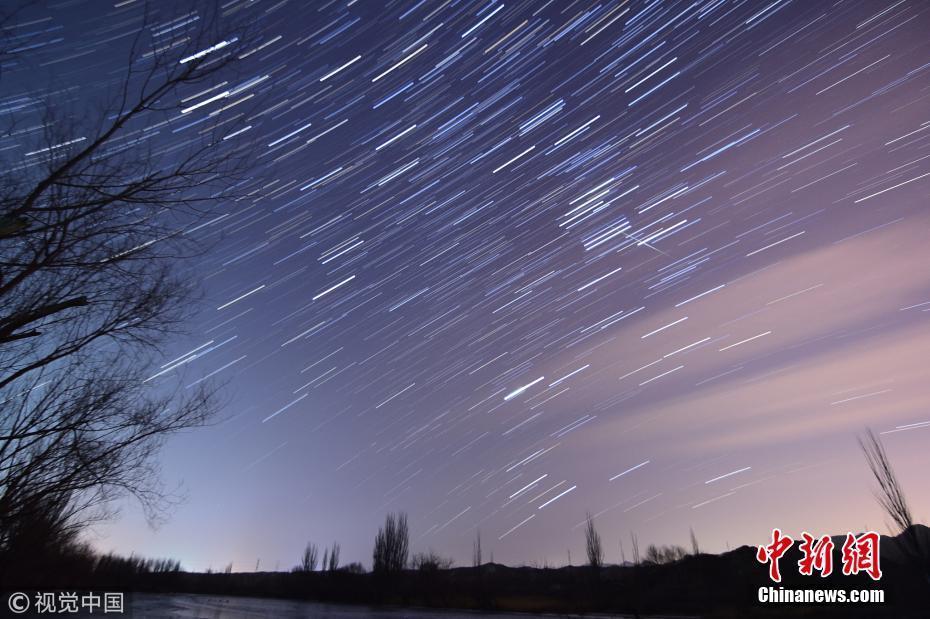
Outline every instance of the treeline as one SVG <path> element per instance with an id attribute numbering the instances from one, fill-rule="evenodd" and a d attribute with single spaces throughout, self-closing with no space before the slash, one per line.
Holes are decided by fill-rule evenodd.
<path id="1" fill-rule="evenodd" d="M 118 563 L 125 572 L 107 573 L 98 568 L 89 579 L 64 586 L 157 593 L 283 598 L 331 603 L 533 612 L 565 614 L 588 613 L 622 613 L 628 615 L 679 614 L 707 617 L 800 616 L 864 617 L 920 617 L 926 606 L 927 583 L 901 562 L 884 564 L 884 579 L 875 583 L 864 574 L 845 576 L 837 570 L 825 579 L 800 576 L 796 570 L 783 570 L 784 588 L 885 589 L 886 605 L 858 608 L 840 604 L 833 607 L 787 606 L 772 616 L 756 601 L 758 588 L 771 585 L 766 568 L 757 563 L 754 548 L 743 547 L 721 555 L 698 554 L 660 565 L 644 558 L 639 564 L 547 567 L 511 567 L 489 562 L 474 566 L 443 568 L 432 551 L 412 555 L 402 570 L 359 571 L 354 563 L 331 570 L 319 563 L 314 571 L 234 572 L 229 566 L 217 572 L 148 571 L 137 562 Z M 801 556 L 796 547 L 783 557 L 783 566 L 794 564 Z M 892 546 L 900 538 L 883 538 L 882 547 Z"/>
<path id="2" fill-rule="evenodd" d="M 771 586 L 765 566 L 758 564 L 753 547 L 744 547 L 719 555 L 701 553 L 692 531 L 692 548 L 650 545 L 640 557 L 636 536 L 632 536 L 633 560 L 610 566 L 604 559 L 604 545 L 591 516 L 587 518 L 583 532 L 586 558 L 584 565 L 510 567 L 484 560 L 481 536 L 476 532 L 470 566 L 456 567 L 451 559 L 431 550 L 410 553 L 410 535 L 405 513 L 389 514 L 373 539 L 371 571 L 356 562 L 340 565 L 341 548 L 337 542 L 324 547 L 309 542 L 290 571 L 235 572 L 231 563 L 217 571 L 185 572 L 177 560 L 99 554 L 73 536 L 45 546 L 45 554 L 22 557 L 18 569 L 5 572 L 13 578 L 2 583 L 4 588 L 99 589 L 172 594 L 185 593 L 285 598 L 341 603 L 555 613 L 613 612 L 634 614 L 675 613 L 699 613 L 703 616 L 767 616 L 755 597 L 760 586 Z M 828 579 L 801 577 L 796 570 L 783 570 L 784 588 L 884 589 L 888 598 L 882 608 L 817 607 L 816 616 L 918 617 L 927 604 L 929 590 L 920 570 L 914 570 L 909 558 L 910 539 L 925 545 L 930 536 L 926 527 L 914 525 L 894 538 L 882 538 L 884 579 L 874 583 L 864 574 L 845 576 L 837 570 Z M 801 606 L 783 609 L 779 616 L 805 616 L 812 608 Z M 801 555 L 795 546 L 783 559 L 783 566 L 795 564 Z"/>
<path id="3" fill-rule="evenodd" d="M 423 552 L 410 553 L 410 538 L 407 514 L 400 512 L 387 515 L 375 538 L 372 555 L 372 572 L 377 574 L 396 573 L 409 569 L 419 571 L 449 570 L 455 565 L 454 559 L 442 555 L 431 548 Z M 636 565 L 642 563 L 660 565 L 682 560 L 687 556 L 700 554 L 700 549 L 694 530 L 690 529 L 691 547 L 690 551 L 679 545 L 660 545 L 650 544 L 641 556 L 639 551 L 638 540 L 634 533 L 630 533 L 633 552 L 631 561 L 627 561 L 621 540 L 620 545 L 620 565 Z M 343 567 L 339 565 L 340 547 L 338 542 L 324 548 L 321 561 L 319 547 L 314 542 L 308 542 L 296 565 L 290 570 L 294 573 L 348 571 L 354 573 L 365 573 L 364 565 L 356 562 Z M 607 566 L 602 538 L 595 525 L 593 516 L 589 513 L 585 519 L 584 539 L 586 566 L 598 569 Z M 476 536 L 473 543 L 472 566 L 477 568 L 484 564 L 480 529 L 476 531 Z M 569 550 L 567 566 L 572 566 L 571 554 Z"/>
<path id="4" fill-rule="evenodd" d="M 4 563 L 0 572 L 0 591 L 19 588 L 40 589 L 87 588 L 104 585 L 121 590 L 132 591 L 141 583 L 153 583 L 152 577 L 163 579 L 183 573 L 180 561 L 172 558 L 148 558 L 134 555 L 126 556 L 113 553 L 99 553 L 88 544 L 72 540 L 62 540 L 57 544 L 34 549 L 30 552 L 17 555 L 13 563 Z"/>

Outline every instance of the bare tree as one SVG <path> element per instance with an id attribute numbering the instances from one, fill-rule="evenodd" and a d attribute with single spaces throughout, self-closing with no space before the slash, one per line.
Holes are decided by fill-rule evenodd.
<path id="1" fill-rule="evenodd" d="M 373 571 L 380 573 L 393 573 L 401 571 L 406 567 L 409 551 L 409 532 L 406 515 L 402 512 L 397 514 L 391 513 L 387 515 L 384 526 L 380 528 L 376 538 L 373 553 Z"/>
<path id="2" fill-rule="evenodd" d="M 694 531 L 693 526 L 690 529 L 690 538 L 692 553 L 692 555 L 697 555 L 701 553 L 700 549 L 699 544 Z"/>
<path id="3" fill-rule="evenodd" d="M 340 550 L 340 545 L 334 542 L 328 553 L 328 559 L 323 562 L 323 567 L 330 572 L 334 572 L 339 568 Z"/>
<path id="4" fill-rule="evenodd" d="M 651 544 L 646 548 L 645 561 L 656 564 L 663 564 L 672 563 L 680 560 L 687 556 L 687 552 L 684 547 L 676 545 L 664 546 L 658 546 Z"/>
<path id="5" fill-rule="evenodd" d="M 159 143 L 157 134 L 188 122 L 196 93 L 236 76 L 238 56 L 249 38 L 226 29 L 207 4 L 199 19 L 166 31 L 155 26 L 169 16 L 142 5 L 135 16 L 139 32 L 129 48 L 126 73 L 97 109 L 71 110 L 48 99 L 29 110 L 41 131 L 24 132 L 16 159 L 5 161 L 0 174 L 0 556 L 11 546 L 18 527 L 54 504 L 70 528 L 109 515 L 111 500 L 126 493 L 136 496 L 154 522 L 169 497 L 158 481 L 156 455 L 167 435 L 208 422 L 217 404 L 209 386 L 183 390 L 155 384 L 152 367 L 166 336 L 177 331 L 188 317 L 195 288 L 176 260 L 198 251 L 190 231 L 235 184 L 247 158 L 244 144 L 232 138 L 245 117 L 240 113 L 203 115 L 198 131 L 179 143 Z"/>
<path id="6" fill-rule="evenodd" d="M 913 518 L 902 489 L 880 440 L 871 429 L 868 429 L 864 438 L 859 438 L 859 444 L 865 456 L 870 469 L 878 485 L 876 496 L 879 503 L 886 513 L 893 521 L 899 532 L 904 532 L 913 526 Z"/>
<path id="7" fill-rule="evenodd" d="M 0 565 L 0 579 L 11 585 L 24 570 L 27 574 L 37 570 L 45 571 L 43 567 L 54 563 L 57 558 L 72 551 L 80 551 L 77 536 L 80 531 L 71 521 L 68 500 L 64 497 L 54 497 L 38 498 L 33 495 L 28 499 L 32 502 L 22 507 L 33 517 L 27 518 L 11 519 L 4 523 L 2 563 L 11 567 L 11 573 L 5 573 Z M 89 556 L 89 551 L 84 552 Z"/>
<path id="8" fill-rule="evenodd" d="M 867 429 L 865 436 L 857 439 L 878 487 L 875 495 L 878 502 L 894 524 L 903 542 L 902 549 L 911 560 L 920 564 L 925 573 L 930 572 L 930 558 L 926 554 L 901 485 L 893 469 L 881 440 L 871 429 Z"/>
<path id="9" fill-rule="evenodd" d="M 454 565 L 454 560 L 440 555 L 430 548 L 426 553 L 415 553 L 411 560 L 411 567 L 416 570 L 421 571 L 430 571 L 432 572 L 449 569 Z"/>
<path id="10" fill-rule="evenodd" d="M 599 568 L 603 566 L 604 560 L 604 553 L 601 538 L 594 525 L 593 516 L 588 512 L 586 516 L 585 533 L 585 545 L 588 565 L 595 568 Z"/>
<path id="11" fill-rule="evenodd" d="M 300 562 L 294 571 L 303 572 L 311 572 L 316 570 L 318 559 L 318 548 L 315 544 L 308 542 L 301 556 Z"/>
<path id="12" fill-rule="evenodd" d="M 482 558 L 482 554 L 481 537 L 480 530 L 476 530 L 476 537 L 473 543 L 473 547 L 472 562 L 473 567 L 480 567 L 483 563 Z"/>
<path id="13" fill-rule="evenodd" d="M 640 563 L 641 559 L 639 551 L 638 540 L 637 536 L 631 530 L 631 541 L 633 557 L 633 561 L 634 565 L 638 565 Z"/>

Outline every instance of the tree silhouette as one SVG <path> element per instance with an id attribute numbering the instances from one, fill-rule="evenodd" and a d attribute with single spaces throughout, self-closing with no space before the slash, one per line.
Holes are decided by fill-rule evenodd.
<path id="1" fill-rule="evenodd" d="M 858 441 L 878 487 L 875 495 L 878 502 L 885 512 L 890 517 L 903 541 L 902 549 L 907 557 L 923 572 L 925 577 L 930 579 L 930 559 L 927 555 L 915 524 L 902 487 L 893 469 L 881 440 L 871 429 L 867 429 L 864 437 L 860 437 Z"/>
<path id="2" fill-rule="evenodd" d="M 140 500 L 149 519 L 157 520 L 170 497 L 158 482 L 156 454 L 167 435 L 206 423 L 216 411 L 215 393 L 207 383 L 184 391 L 155 383 L 151 370 L 166 336 L 179 330 L 190 313 L 196 287 L 177 259 L 195 255 L 199 248 L 189 232 L 236 183 L 248 159 L 246 145 L 232 138 L 243 118 L 204 115 L 199 132 L 180 143 L 162 144 L 154 136 L 190 121 L 190 101 L 198 91 L 235 77 L 239 54 L 250 37 L 221 22 L 217 6 L 208 7 L 186 26 L 159 33 L 152 25 L 166 14 L 140 7 L 138 34 L 129 47 L 127 68 L 116 89 L 78 111 L 48 99 L 28 112 L 41 130 L 23 134 L 18 158 L 2 162 L 0 177 L 0 558 L 15 545 L 18 532 L 52 505 L 63 515 L 59 529 L 69 529 L 109 515 L 111 500 L 128 492 Z"/>
<path id="3" fill-rule="evenodd" d="M 480 530 L 476 530 L 476 537 L 473 543 L 472 562 L 473 567 L 479 567 L 483 564 L 482 555 L 481 537 Z"/>
<path id="4" fill-rule="evenodd" d="M 414 554 L 411 560 L 411 565 L 412 569 L 420 571 L 431 571 L 446 570 L 451 568 L 454 564 L 454 560 L 448 557 L 444 557 L 430 548 L 427 552 Z"/>
<path id="5" fill-rule="evenodd" d="M 687 555 L 686 549 L 681 546 L 676 545 L 658 546 L 654 544 L 650 544 L 647 548 L 645 555 L 645 561 L 649 563 L 658 564 L 666 564 L 681 560 Z"/>
<path id="6" fill-rule="evenodd" d="M 340 546 L 338 543 L 334 542 L 331 548 L 328 552 L 328 558 L 323 563 L 322 567 L 330 572 L 334 572 L 339 568 L 340 550 Z"/>
<path id="7" fill-rule="evenodd" d="M 697 555 L 701 553 L 699 544 L 693 528 L 692 526 L 690 529 L 690 539 L 692 555 Z"/>
<path id="8" fill-rule="evenodd" d="M 379 530 L 375 542 L 373 553 L 373 571 L 377 573 L 397 573 L 406 567 L 409 551 L 409 532 L 406 513 L 401 512 L 397 514 L 391 513 L 386 516 L 385 523 Z"/>
<path id="9" fill-rule="evenodd" d="M 301 572 L 311 572 L 316 570 L 318 559 L 318 549 L 316 545 L 308 542 L 303 552 L 299 563 L 295 570 Z M 325 564 L 328 560 L 328 555 L 324 560 L 324 567 L 325 569 Z"/>
<path id="10" fill-rule="evenodd" d="M 604 553 L 601 538 L 594 525 L 593 517 L 589 512 L 586 516 L 585 533 L 585 545 L 588 565 L 595 568 L 599 568 L 603 566 L 604 560 Z"/>

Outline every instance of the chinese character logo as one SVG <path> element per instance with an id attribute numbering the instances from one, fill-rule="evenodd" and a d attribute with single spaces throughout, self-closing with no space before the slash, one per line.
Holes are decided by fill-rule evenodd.
<path id="1" fill-rule="evenodd" d="M 853 575 L 864 572 L 877 582 L 882 576 L 879 557 L 880 537 L 878 533 L 871 531 L 857 536 L 848 532 L 841 549 L 842 571 L 843 575 Z M 802 556 L 798 562 L 799 574 L 807 576 L 813 575 L 816 570 L 823 577 L 828 577 L 833 571 L 833 552 L 836 545 L 827 534 L 817 538 L 804 531 L 798 547 Z M 772 581 L 781 583 L 780 559 L 793 545 L 795 540 L 775 528 L 772 533 L 772 543 L 759 546 L 756 555 L 758 562 L 769 565 L 769 575 Z"/>
<path id="2" fill-rule="evenodd" d="M 781 582 L 781 575 L 779 567 L 779 560 L 784 554 L 793 545 L 794 540 L 787 536 L 783 536 L 779 528 L 773 529 L 772 542 L 766 546 L 759 546 L 757 554 L 757 559 L 761 564 L 769 563 L 770 578 L 775 582 Z"/>
<path id="3" fill-rule="evenodd" d="M 833 554 L 834 544 L 829 536 L 825 535 L 816 540 L 805 531 L 802 535 L 803 540 L 799 547 L 802 553 L 802 557 L 798 562 L 800 574 L 810 576 L 815 569 L 820 572 L 821 577 L 828 577 L 833 572 Z"/>
<path id="4" fill-rule="evenodd" d="M 868 532 L 855 537 L 852 533 L 848 533 L 842 548 L 842 571 L 844 575 L 858 574 L 861 570 L 866 573 L 874 580 L 878 581 L 882 577 L 879 558 L 879 550 L 880 536 L 874 532 Z"/>

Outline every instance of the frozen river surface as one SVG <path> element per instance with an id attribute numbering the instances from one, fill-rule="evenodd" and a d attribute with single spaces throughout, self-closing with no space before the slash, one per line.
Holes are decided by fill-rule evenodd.
<path id="1" fill-rule="evenodd" d="M 509 619 L 541 615 L 513 614 L 494 614 L 464 611 L 420 609 L 395 609 L 373 608 L 361 606 L 332 605 L 301 601 L 200 595 L 158 595 L 134 594 L 132 602 L 132 618 L 137 619 L 252 619 L 267 617 L 286 619 Z"/>

